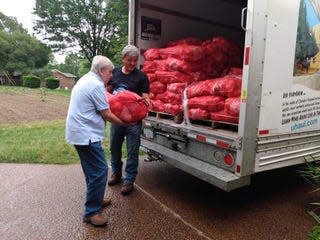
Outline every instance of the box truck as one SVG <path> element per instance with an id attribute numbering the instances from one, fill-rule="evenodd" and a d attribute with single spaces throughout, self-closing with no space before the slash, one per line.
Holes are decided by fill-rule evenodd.
<path id="1" fill-rule="evenodd" d="M 222 36 L 243 47 L 243 55 L 240 111 L 238 124 L 229 124 L 212 121 L 211 124 L 178 122 L 174 117 L 168 118 L 152 113 L 144 120 L 141 144 L 148 152 L 150 160 L 163 160 L 184 171 L 227 191 L 250 185 L 252 175 L 257 173 L 318 160 L 320 155 L 320 2 L 316 0 L 205 0 L 129 0 L 129 43 L 136 45 L 142 54 L 138 61 L 141 67 L 144 62 L 144 52 L 151 48 L 162 48 L 170 41 L 192 36 L 204 39 L 211 39 L 216 36 Z"/>

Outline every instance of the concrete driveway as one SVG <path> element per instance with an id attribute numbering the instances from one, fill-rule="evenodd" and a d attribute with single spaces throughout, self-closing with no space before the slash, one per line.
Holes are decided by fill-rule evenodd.
<path id="1" fill-rule="evenodd" d="M 7 240 L 65 240 L 88 239 L 92 240 L 111 239 L 180 239 L 207 239 L 198 232 L 179 221 L 171 214 L 167 214 L 160 205 L 138 189 L 131 196 L 123 197 L 120 193 L 120 185 L 109 189 L 109 193 L 112 197 L 113 201 L 112 205 L 106 209 L 109 219 L 108 225 L 104 228 L 96 228 L 82 222 L 82 206 L 85 189 L 84 180 L 80 165 L 69 165 L 65 166 L 55 165 L 2 164 L 0 165 L 0 239 Z"/>
<path id="2" fill-rule="evenodd" d="M 113 201 L 111 206 L 106 209 L 109 221 L 105 228 L 97 228 L 82 222 L 82 207 L 85 191 L 84 178 L 79 164 L 67 165 L 0 164 L 0 239 L 7 240 L 96 240 L 106 239 L 115 240 L 160 240 L 164 239 L 187 240 L 258 240 L 307 240 L 307 234 L 316 223 L 307 213 L 311 202 L 319 202 L 320 193 L 309 194 L 314 188 L 297 176 L 296 169 L 284 169 L 277 172 L 262 174 L 253 179 L 252 186 L 229 193 L 224 192 L 192 176 L 161 162 L 147 163 L 141 161 L 134 192 L 128 196 L 121 196 L 120 191 L 121 186 L 108 187 L 108 192 Z"/>

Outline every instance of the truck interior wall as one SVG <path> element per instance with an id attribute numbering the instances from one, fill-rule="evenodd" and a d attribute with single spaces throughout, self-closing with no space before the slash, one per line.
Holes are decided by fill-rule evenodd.
<path id="1" fill-rule="evenodd" d="M 136 26 L 140 26 L 136 30 L 138 34 L 136 37 L 136 44 L 143 50 L 153 47 L 164 47 L 168 41 L 175 40 L 180 38 L 192 36 L 201 38 L 203 40 L 210 39 L 215 36 L 223 36 L 238 44 L 243 45 L 245 34 L 241 27 L 241 14 L 242 8 L 246 7 L 246 1 L 235 1 L 236 3 L 231 1 L 213 0 L 207 0 L 187 1 L 177 0 L 179 1 L 160 0 L 156 1 L 137 1 L 140 6 L 140 10 L 135 18 L 137 22 L 141 21 L 141 16 L 159 20 L 161 21 L 161 35 L 159 40 L 145 40 L 141 39 L 141 24 L 137 24 Z"/>
<path id="2" fill-rule="evenodd" d="M 228 22 L 233 23 L 237 26 L 235 23 L 237 21 L 237 17 L 235 13 L 241 8 L 246 7 L 246 0 L 186 0 L 139 0 L 140 4 L 149 4 L 160 8 L 173 10 L 187 14 L 195 16 L 201 16 L 206 19 L 210 19 L 219 22 L 223 22 L 227 23 Z M 227 9 L 229 14 L 225 14 Z"/>

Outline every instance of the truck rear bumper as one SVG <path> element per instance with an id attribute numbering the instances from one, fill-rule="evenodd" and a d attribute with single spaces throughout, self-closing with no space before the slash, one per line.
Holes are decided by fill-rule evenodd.
<path id="1" fill-rule="evenodd" d="M 208 163 L 204 162 L 200 160 L 182 153 L 163 146 L 159 144 L 155 143 L 144 138 L 141 138 L 141 146 L 156 152 L 162 155 L 163 159 L 170 164 L 201 179 L 222 189 L 226 191 L 230 191 L 244 186 L 250 185 L 250 176 L 240 177 L 232 173 Z"/>

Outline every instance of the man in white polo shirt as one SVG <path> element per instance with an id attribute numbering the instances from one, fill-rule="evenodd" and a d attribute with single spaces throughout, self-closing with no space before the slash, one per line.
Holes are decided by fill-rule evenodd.
<path id="1" fill-rule="evenodd" d="M 112 76 L 112 71 L 114 67 L 111 61 L 106 56 L 95 56 L 92 60 L 91 71 L 78 80 L 73 89 L 71 95 L 66 124 L 66 141 L 74 145 L 80 159 L 82 168 L 85 176 L 87 190 L 86 193 L 86 200 L 84 206 L 84 210 L 83 221 L 90 223 L 95 226 L 102 226 L 106 225 L 107 220 L 105 215 L 100 210 L 111 203 L 110 199 L 104 197 L 106 187 L 106 183 L 108 175 L 108 166 L 105 159 L 104 151 L 101 144 L 105 136 L 105 125 L 107 121 L 124 126 L 128 126 L 124 123 L 110 111 L 106 96 L 106 91 L 105 87 Z"/>

